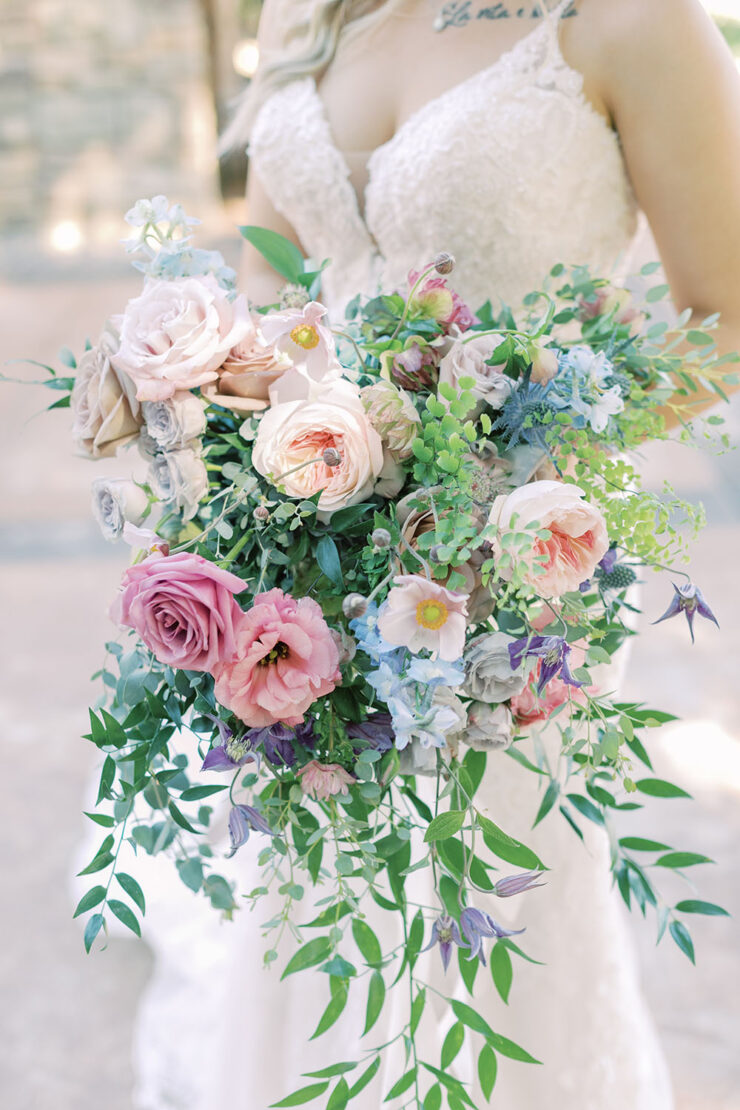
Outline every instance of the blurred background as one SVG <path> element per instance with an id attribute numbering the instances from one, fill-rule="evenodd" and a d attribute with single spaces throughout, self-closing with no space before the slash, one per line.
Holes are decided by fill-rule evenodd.
<path id="1" fill-rule="evenodd" d="M 99 667 L 109 628 L 106 612 L 128 552 L 104 543 L 89 515 L 89 487 L 95 465 L 72 454 L 68 413 L 38 415 L 51 398 L 45 391 L 2 383 L 0 490 L 0 733 L 4 827 L 0 850 L 4 943 L 0 949 L 0 1100 L 4 1110 L 97 1110 L 104 1092 L 106 1110 L 131 1110 L 131 1037 L 136 1008 L 152 967 L 146 944 L 114 938 L 105 953 L 85 958 L 79 923 L 71 921 L 73 861 L 80 845 L 95 755 L 79 737 L 87 728 L 86 705 L 98 695 L 88 676 Z M 204 221 L 197 240 L 237 264 L 246 161 L 242 154 L 217 164 L 215 140 L 231 101 L 255 70 L 259 0 L 2 0 L 0 7 L 0 362 L 5 375 L 36 378 L 34 367 L 8 361 L 25 358 L 54 363 L 62 345 L 78 351 L 140 286 L 118 241 L 127 232 L 121 216 L 138 197 L 164 193 Z M 740 542 L 740 465 L 734 452 L 700 454 L 666 443 L 644 452 L 644 474 L 656 489 L 668 476 L 680 494 L 704 501 L 709 524 L 693 550 L 692 573 L 720 618 L 721 632 L 702 622 L 693 649 L 684 626 L 676 621 L 649 629 L 673 593 L 666 575 L 645 583 L 643 635 L 633 650 L 624 695 L 679 713 L 683 720 L 654 734 L 657 769 L 677 778 L 697 800 L 659 802 L 631 825 L 672 845 L 705 852 L 718 862 L 701 876 L 701 895 L 740 913 L 740 683 L 738 557 Z M 655 950 L 652 928 L 633 920 L 646 988 L 669 1058 L 679 1110 L 740 1110 L 740 948 L 735 920 L 697 918 L 694 930 L 699 966 L 695 971 L 669 942 Z M 740 0 L 708 0 L 707 4 L 740 59 Z M 732 440 L 740 442 L 738 403 L 725 412 Z M 126 458 L 105 465 L 107 473 L 129 474 Z M 640 251 L 649 259 L 655 251 L 646 237 Z"/>

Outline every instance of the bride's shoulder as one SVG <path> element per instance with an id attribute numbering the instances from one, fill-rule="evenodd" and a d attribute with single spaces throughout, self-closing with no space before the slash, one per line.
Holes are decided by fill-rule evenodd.
<path id="1" fill-rule="evenodd" d="M 295 49 L 297 39 L 310 23 L 310 16 L 313 0 L 264 0 L 261 11 L 258 34 L 258 38 L 261 57 L 271 59 L 290 49 Z"/>

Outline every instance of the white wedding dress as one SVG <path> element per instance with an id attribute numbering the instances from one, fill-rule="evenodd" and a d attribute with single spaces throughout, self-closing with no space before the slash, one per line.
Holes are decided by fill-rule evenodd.
<path id="1" fill-rule="evenodd" d="M 299 80 L 273 94 L 260 109 L 249 148 L 253 166 L 277 208 L 295 228 L 307 251 L 317 260 L 331 257 L 322 295 L 336 319 L 355 293 L 404 285 L 407 273 L 446 249 L 457 257 L 452 284 L 474 309 L 493 293 L 514 307 L 559 262 L 589 264 L 602 275 L 623 260 L 635 230 L 636 209 L 617 136 L 584 97 L 581 76 L 566 64 L 558 43 L 562 4 L 493 65 L 451 89 L 417 112 L 371 158 L 363 214 L 312 78 Z M 610 886 L 607 839 L 592 827 L 583 846 L 556 811 L 531 831 L 539 800 L 539 779 L 502 753 L 493 753 L 479 797 L 495 823 L 532 846 L 550 868 L 546 888 L 484 907 L 505 925 L 528 926 L 521 943 L 544 967 L 517 961 L 509 1007 L 502 1005 L 486 972 L 479 973 L 477 1006 L 494 1029 L 520 1043 L 545 1064 L 537 1067 L 501 1059 L 493 1105 L 508 1110 L 670 1110 L 672 1099 L 663 1059 L 641 996 L 623 909 Z M 301 1073 L 358 1056 L 365 1001 L 364 986 L 332 1032 L 308 1046 L 307 1040 L 329 998 L 325 975 L 303 973 L 280 983 L 277 971 L 263 971 L 261 926 L 279 908 L 266 899 L 255 912 L 241 911 L 234 924 L 218 922 L 218 915 L 181 885 L 168 861 L 145 861 L 152 872 L 144 934 L 155 949 L 155 970 L 136 1027 L 137 1110 L 262 1110 L 302 1084 Z M 227 866 L 243 893 L 260 884 L 253 840 Z M 452 1018 L 435 1002 L 436 1021 L 430 1023 L 420 1056 L 435 1065 Z M 400 1066 L 349 1103 L 353 1110 L 377 1110 Z M 451 1069 L 468 1081 L 475 1106 L 487 1105 L 476 1084 L 474 1060 L 462 1056 Z M 440 990 L 456 991 L 455 963 L 443 981 L 434 951 L 427 970 Z M 390 1008 L 368 1039 L 380 1044 L 393 1015 Z M 557 736 L 545 740 L 554 752 Z"/>

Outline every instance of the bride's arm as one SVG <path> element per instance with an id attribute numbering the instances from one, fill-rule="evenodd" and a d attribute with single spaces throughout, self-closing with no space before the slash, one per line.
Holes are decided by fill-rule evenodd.
<path id="1" fill-rule="evenodd" d="M 617 128 L 635 193 L 654 234 L 677 309 L 692 308 L 697 322 L 714 312 L 721 312 L 721 323 L 714 336 L 722 354 L 740 350 L 740 76 L 723 38 L 697 0 L 579 0 L 579 18 L 568 21 L 567 33 L 575 49 L 588 51 L 601 95 Z M 704 393 L 691 411 L 699 411 L 717 400 L 713 393 Z M 666 409 L 669 425 L 678 422 L 674 414 Z"/>

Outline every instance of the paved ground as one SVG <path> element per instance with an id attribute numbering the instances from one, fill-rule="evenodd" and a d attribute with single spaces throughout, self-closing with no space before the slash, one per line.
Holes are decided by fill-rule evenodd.
<path id="1" fill-rule="evenodd" d="M 82 832 L 80 811 L 92 769 L 92 752 L 77 738 L 85 729 L 85 706 L 92 693 L 86 677 L 98 667 L 107 627 L 106 608 L 116 586 L 126 552 L 105 545 L 88 518 L 88 488 L 94 465 L 71 456 L 66 415 L 34 416 L 51 395 L 8 385 L 0 387 L 3 437 L 0 471 L 0 609 L 4 634 L 0 642 L 0 704 L 4 833 L 0 855 L 0 887 L 6 895 L 0 953 L 0 1065 L 3 1110 L 98 1110 L 130 1110 L 130 1034 L 137 1001 L 151 967 L 147 947 L 134 941 L 115 940 L 105 954 L 85 959 L 78 925 L 70 920 L 69 865 Z M 633 653 L 625 694 L 680 712 L 685 722 L 664 731 L 654 744 L 662 768 L 675 772 L 695 795 L 696 803 L 668 802 L 654 805 L 649 819 L 634 822 L 666 842 L 705 851 L 719 862 L 702 880 L 702 893 L 740 912 L 740 768 L 737 628 L 740 618 L 736 555 L 740 538 L 740 469 L 736 454 L 714 459 L 666 446 L 651 451 L 644 466 L 656 485 L 666 473 L 678 488 L 705 500 L 711 523 L 695 549 L 694 572 L 720 617 L 722 632 L 703 624 L 693 650 L 677 620 L 646 632 Z M 740 1007 L 740 950 L 734 921 L 697 920 L 698 971 L 666 944 L 655 950 L 650 929 L 635 922 L 646 986 L 670 1060 L 680 1110 L 740 1110 Z M 137 283 L 116 280 L 78 286 L 71 284 L 0 289 L 0 360 L 22 353 L 47 362 L 64 342 L 79 350 L 86 335 L 94 336 L 106 312 L 118 311 Z M 650 580 L 645 595 L 646 612 L 657 617 L 671 596 L 668 579 Z M 740 442 L 740 421 L 734 409 L 735 440 Z"/>

